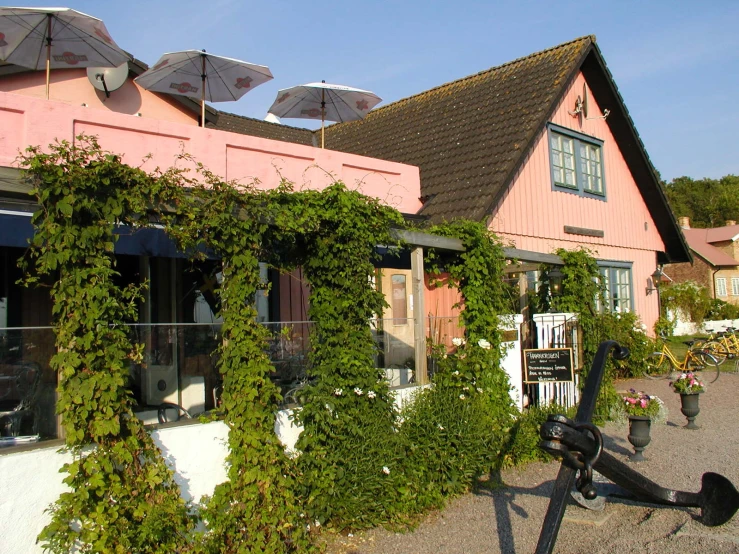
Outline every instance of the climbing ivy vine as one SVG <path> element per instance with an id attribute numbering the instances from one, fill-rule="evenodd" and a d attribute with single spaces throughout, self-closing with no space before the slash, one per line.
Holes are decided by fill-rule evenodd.
<path id="1" fill-rule="evenodd" d="M 313 548 L 306 527 L 307 519 L 298 507 L 295 495 L 294 465 L 287 457 L 274 429 L 280 394 L 269 375 L 274 369 L 266 353 L 267 329 L 258 323 L 253 300 L 258 289 L 263 288 L 258 263 L 268 255 L 263 247 L 283 191 L 266 192 L 222 182 L 201 167 L 202 182 L 186 180 L 181 173 L 172 174 L 180 181 L 174 189 L 182 192 L 175 201 L 174 217 L 168 218 L 167 230 L 186 252 L 202 252 L 206 249 L 221 259 L 223 279 L 219 288 L 222 343 L 218 350 L 218 367 L 223 380 L 222 408 L 224 421 L 229 429 L 228 480 L 217 486 L 211 498 L 205 500 L 200 515 L 207 525 L 207 532 L 201 534 L 195 545 L 195 550 L 210 553 L 263 552 L 311 552 Z"/>
<path id="2" fill-rule="evenodd" d="M 63 467 L 70 492 L 64 492 L 50 510 L 52 519 L 39 536 L 44 547 L 54 552 L 173 552 L 183 547 L 193 523 L 173 477 L 141 421 L 133 413 L 133 400 L 128 387 L 129 364 L 141 362 L 143 345 L 132 343 L 124 324 L 135 320 L 143 285 L 120 288 L 114 282 L 117 276 L 113 254 L 116 221 L 136 225 L 133 215 L 139 212 L 141 195 L 155 195 L 150 176 L 122 164 L 116 157 L 103 152 L 94 139 L 79 137 L 76 145 L 65 142 L 52 145 L 47 153 L 31 147 L 21 159 L 27 176 L 31 178 L 40 209 L 33 216 L 36 233 L 23 261 L 26 286 L 38 285 L 42 280 L 52 280 L 53 320 L 57 351 L 49 363 L 59 376 L 57 408 L 72 461 Z"/>
<path id="3" fill-rule="evenodd" d="M 305 428 L 296 446 L 300 453 L 297 463 L 301 473 L 301 489 L 306 511 L 318 522 L 340 528 L 358 528 L 389 520 L 402 479 L 399 462 L 403 453 L 397 446 L 394 430 L 396 415 L 383 370 L 376 370 L 374 360 L 376 349 L 372 334 L 371 321 L 382 314 L 385 306 L 384 295 L 373 285 L 375 246 L 396 244 L 389 229 L 402 225 L 401 214 L 376 200 L 347 189 L 342 183 L 336 183 L 320 192 L 310 191 L 303 192 L 294 212 L 299 221 L 307 217 L 314 222 L 304 227 L 299 241 L 302 253 L 293 259 L 302 266 L 304 276 L 311 289 L 309 316 L 314 325 L 311 337 L 311 377 L 314 383 L 308 390 L 306 403 L 295 418 Z"/>
<path id="4" fill-rule="evenodd" d="M 472 485 L 474 478 L 496 465 L 512 416 L 508 379 L 501 367 L 500 316 L 505 313 L 504 257 L 500 242 L 481 224 L 461 221 L 432 228 L 431 232 L 461 239 L 467 251 L 455 256 L 428 255 L 431 271 L 446 272 L 462 294 L 464 333 L 455 352 L 441 359 L 432 390 L 420 393 L 412 407 L 398 413 L 383 372 L 375 367 L 374 323 L 386 306 L 383 294 L 374 286 L 376 246 L 399 247 L 390 229 L 404 226 L 400 213 L 337 182 L 321 191 L 296 191 L 286 182 L 270 192 L 223 182 L 199 165 L 194 176 L 176 169 L 150 175 L 120 163 L 120 159 L 101 150 L 93 138 L 79 138 L 76 146 L 61 142 L 46 153 L 33 147 L 22 160 L 35 183 L 40 209 L 33 219 L 38 229 L 25 259 L 27 286 L 51 279 L 57 350 L 51 364 L 60 376 L 58 408 L 73 461 L 64 468 L 69 489 L 51 509 L 52 519 L 39 538 L 51 551 L 112 552 L 310 552 L 315 549 L 309 529 L 318 523 L 340 529 L 365 527 L 400 520 Z M 182 499 L 171 473 L 134 411 L 128 380 L 129 364 L 142 362 L 142 345 L 132 343 L 124 324 L 136 321 L 143 286 L 116 286 L 114 225 L 145 226 L 150 219 L 160 221 L 183 250 L 197 259 L 206 251 L 221 259 L 223 279 L 218 291 L 223 322 L 217 364 L 223 380 L 222 417 L 229 430 L 228 477 L 194 514 Z M 265 351 L 267 332 L 256 320 L 253 298 L 261 284 L 259 261 L 285 272 L 300 266 L 311 290 L 309 316 L 312 322 L 310 376 L 303 406 L 294 419 L 305 428 L 296 446 L 299 457 L 290 459 L 273 431 L 281 393 L 269 378 L 273 368 Z M 193 530 L 198 518 L 204 523 L 204 531 Z"/>
<path id="5" fill-rule="evenodd" d="M 508 304 L 503 275 L 506 262 L 501 242 L 481 223 L 460 220 L 431 228 L 433 234 L 461 239 L 466 251 L 459 254 L 429 252 L 427 269 L 432 273 L 449 275 L 446 284 L 458 288 L 462 298 L 464 335 L 454 339 L 454 351 L 447 354 L 445 350 L 435 353 L 438 358 L 433 388 L 420 394 L 408 411 L 404 428 L 409 445 L 408 466 L 411 474 L 420 472 L 418 496 L 420 506 L 438 505 L 445 496 L 459 492 L 474 484 L 474 479 L 499 464 L 502 449 L 511 426 L 514 409 L 509 393 L 510 387 L 507 375 L 501 367 L 501 326 Z"/>

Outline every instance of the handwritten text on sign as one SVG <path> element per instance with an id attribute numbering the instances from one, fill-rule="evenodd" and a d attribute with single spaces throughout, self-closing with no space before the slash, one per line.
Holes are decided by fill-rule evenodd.
<path id="1" fill-rule="evenodd" d="M 573 381 L 573 373 L 572 352 L 572 348 L 562 348 L 558 349 L 524 349 L 524 359 L 525 381 L 529 383 L 544 382 L 569 382 Z"/>

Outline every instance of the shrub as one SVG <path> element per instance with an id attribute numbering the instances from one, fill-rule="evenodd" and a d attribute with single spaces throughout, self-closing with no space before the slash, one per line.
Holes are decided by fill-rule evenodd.
<path id="1" fill-rule="evenodd" d="M 539 433 L 540 427 L 547 419 L 550 414 L 561 414 L 574 419 L 575 408 L 565 408 L 559 405 L 552 404 L 547 406 L 533 406 L 516 416 L 500 460 L 501 467 L 523 466 L 532 462 L 540 461 L 544 462 L 551 461 L 553 458 L 539 446 L 541 439 Z"/>
<path id="2" fill-rule="evenodd" d="M 713 299 L 705 318 L 710 320 L 739 319 L 739 306 L 729 303 L 719 299 Z"/>

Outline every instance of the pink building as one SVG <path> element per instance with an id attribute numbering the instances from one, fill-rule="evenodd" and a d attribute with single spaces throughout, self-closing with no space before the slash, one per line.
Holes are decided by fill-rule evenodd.
<path id="1" fill-rule="evenodd" d="M 610 309 L 635 311 L 650 330 L 658 315 L 658 302 L 650 276 L 662 264 L 691 261 L 689 250 L 660 187 L 659 180 L 593 36 L 587 36 L 432 89 L 374 110 L 362 121 L 330 126 L 326 133 L 327 144 L 339 150 L 417 165 L 421 172 L 422 215 L 435 222 L 461 217 L 486 222 L 488 227 L 514 248 L 509 253 L 524 264 L 510 269 L 533 284 L 538 276 L 531 262 L 553 261 L 552 254 L 558 248 L 573 249 L 582 246 L 594 252 L 607 283 Z"/>
<path id="2" fill-rule="evenodd" d="M 50 100 L 44 100 L 44 73 L 0 64 L 0 246 L 3 256 L 0 328 L 31 328 L 49 325 L 48 299 L 42 292 L 17 289 L 15 262 L 32 231 L 27 216 L 34 209 L 16 169 L 18 151 L 29 145 L 45 145 L 56 139 L 73 140 L 78 133 L 97 134 L 103 147 L 123 155 L 123 161 L 149 170 L 184 163 L 178 156 L 186 152 L 222 178 L 250 183 L 257 178 L 263 187 L 274 187 L 284 175 L 299 186 L 322 187 L 336 179 L 431 223 L 462 217 L 484 222 L 510 245 L 510 281 L 520 283 L 522 309 L 529 289 L 536 286 L 539 263 L 558 263 L 554 250 L 583 246 L 595 252 L 608 286 L 610 309 L 635 311 L 650 329 L 658 315 L 658 302 L 650 276 L 659 265 L 691 261 L 689 250 L 661 191 L 658 179 L 593 37 L 585 37 L 417 94 L 372 111 L 364 120 L 326 128 L 326 150 L 318 149 L 315 132 L 207 109 L 205 129 L 198 127 L 199 106 L 188 99 L 145 91 L 132 80 L 146 68 L 137 61 L 129 63 L 129 80 L 109 97 L 91 86 L 84 70 L 53 70 Z M 131 278 L 149 278 L 152 291 L 173 290 L 173 295 L 154 295 L 141 311 L 152 358 L 145 375 L 134 376 L 144 405 L 166 401 L 210 407 L 217 378 L 207 354 L 207 339 L 172 324 L 212 322 L 208 292 L 217 280 L 217 264 L 191 267 L 165 238 L 153 232 L 120 237 L 117 247 L 120 269 Z M 422 248 L 431 244 L 419 233 L 412 255 L 379 274 L 377 282 L 388 297 L 387 321 L 377 326 L 382 355 L 378 363 L 399 386 L 409 379 L 408 365 L 424 375 L 426 335 L 442 340 L 458 334 L 454 293 L 423 287 Z M 299 275 L 278 275 L 265 270 L 265 279 L 273 281 L 271 298 L 257 301 L 263 322 L 304 321 L 308 295 Z M 294 324 L 294 344 L 275 344 L 281 367 L 291 370 L 306 332 L 303 324 Z M 17 347 L 33 361 L 49 357 L 33 334 L 48 331 L 28 329 Z M 46 393 L 53 396 L 54 376 L 45 370 Z"/>
<path id="3" fill-rule="evenodd" d="M 47 366 L 54 349 L 49 298 L 44 290 L 19 288 L 17 262 L 33 232 L 29 217 L 36 209 L 35 201 L 29 197 L 30 185 L 22 180 L 18 167 L 18 154 L 30 145 L 42 147 L 62 139 L 73 143 L 79 134 L 96 135 L 103 148 L 120 155 L 125 163 L 148 170 L 192 166 L 197 162 L 225 180 L 273 189 L 286 177 L 298 188 L 321 189 L 337 180 L 412 215 L 421 208 L 419 169 L 406 164 L 292 143 L 288 139 L 303 130 L 275 126 L 271 137 L 265 138 L 198 126 L 199 105 L 186 99 L 150 92 L 139 87 L 132 79 L 145 68 L 132 61 L 126 83 L 108 96 L 92 87 L 85 70 L 69 69 L 52 71 L 50 99 L 46 101 L 44 73 L 5 65 L 0 69 L 0 373 L 27 371 L 34 382 L 34 408 L 3 423 L 11 434 L 40 434 L 46 438 L 58 435 L 54 407 L 55 374 Z M 131 328 L 147 346 L 147 365 L 132 369 L 132 386 L 142 409 L 168 402 L 181 405 L 195 412 L 213 407 L 219 377 L 210 355 L 216 345 L 213 288 L 217 286 L 219 266 L 215 261 L 194 263 L 186 259 L 160 229 L 147 229 L 132 234 L 123 228 L 116 246 L 117 268 L 128 283 L 148 279 L 151 285 L 140 311 L 140 325 Z M 293 322 L 291 340 L 278 339 L 273 348 L 278 380 L 293 381 L 307 346 L 306 289 L 298 274 L 281 275 L 264 267 L 264 279 L 272 284 L 270 295 L 258 295 L 256 302 L 260 320 L 278 331 L 283 322 Z M 23 400 L 21 391 L 10 390 L 0 411 L 12 410 Z M 410 257 L 399 260 L 389 257 L 378 265 L 400 265 L 399 272 L 410 275 Z M 413 321 L 410 276 L 402 292 L 409 308 L 408 321 Z M 414 343 L 405 339 L 405 356 L 415 356 Z M 218 113 L 209 108 L 205 120 L 216 120 Z"/>

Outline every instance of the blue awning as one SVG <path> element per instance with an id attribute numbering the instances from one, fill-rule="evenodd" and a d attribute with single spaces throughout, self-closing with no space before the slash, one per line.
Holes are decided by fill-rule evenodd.
<path id="1" fill-rule="evenodd" d="M 146 228 L 135 230 L 125 226 L 119 226 L 114 230 L 118 237 L 115 246 L 115 254 L 126 255 L 177 258 L 184 258 L 187 256 L 178 250 L 175 244 L 161 228 Z M 27 248 L 34 233 L 34 229 L 31 223 L 31 214 L 1 210 L 0 215 L 0 246 Z"/>
<path id="2" fill-rule="evenodd" d="M 188 256 L 177 249 L 174 241 L 160 228 L 143 228 L 134 230 L 127 226 L 119 225 L 114 231 L 118 236 L 115 246 L 114 252 L 119 255 L 124 255 L 173 258 L 187 258 Z M 34 232 L 30 213 L 0 210 L 0 246 L 26 248 L 29 244 Z M 376 253 L 380 257 L 374 260 L 375 267 L 382 268 L 411 269 L 410 252 L 406 250 L 376 246 Z M 217 258 L 209 251 L 206 256 L 210 259 Z"/>

